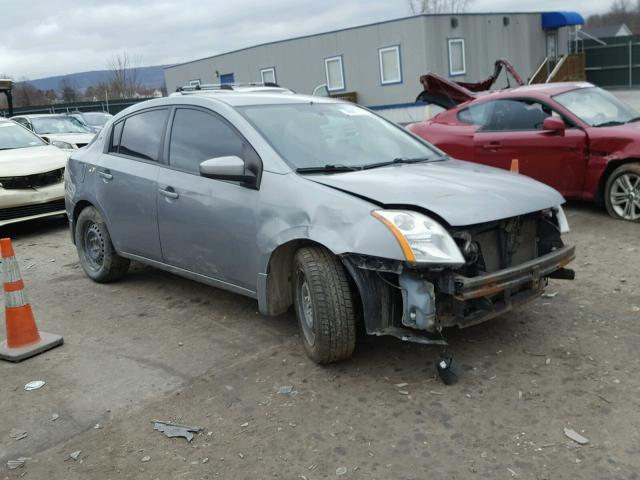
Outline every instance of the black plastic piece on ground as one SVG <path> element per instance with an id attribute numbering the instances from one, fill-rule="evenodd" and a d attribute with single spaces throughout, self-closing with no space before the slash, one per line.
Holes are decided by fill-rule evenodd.
<path id="1" fill-rule="evenodd" d="M 461 371 L 457 365 L 454 361 L 452 357 L 447 357 L 443 355 L 436 363 L 436 368 L 439 376 L 445 385 L 451 385 L 457 382 L 461 375 Z"/>
<path id="2" fill-rule="evenodd" d="M 571 269 L 563 268 L 560 269 L 555 271 L 550 274 L 550 278 L 558 279 L 573 280 L 575 279 L 575 271 Z"/>

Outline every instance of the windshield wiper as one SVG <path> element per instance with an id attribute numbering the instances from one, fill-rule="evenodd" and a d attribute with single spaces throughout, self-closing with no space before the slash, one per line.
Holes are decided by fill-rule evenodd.
<path id="1" fill-rule="evenodd" d="M 381 167 L 390 165 L 399 164 L 410 164 L 423 162 L 433 160 L 433 157 L 424 157 L 410 158 L 398 157 L 391 161 L 375 163 L 362 166 L 362 169 L 369 169 Z"/>
<path id="2" fill-rule="evenodd" d="M 626 122 L 617 121 L 613 120 L 615 121 L 610 121 L 594 125 L 594 127 L 598 127 L 617 126 L 622 125 Z"/>
<path id="3" fill-rule="evenodd" d="M 638 117 L 634 117 L 627 121 L 626 123 L 632 123 L 640 121 L 640 116 L 636 116 Z"/>
<path id="4" fill-rule="evenodd" d="M 335 173 L 362 170 L 362 167 L 351 166 L 340 164 L 326 164 L 323 166 L 305 167 L 297 168 L 295 172 L 302 173 Z"/>

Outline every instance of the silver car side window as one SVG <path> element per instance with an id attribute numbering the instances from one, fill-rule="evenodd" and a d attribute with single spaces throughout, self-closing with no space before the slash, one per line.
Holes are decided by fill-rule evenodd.
<path id="1" fill-rule="evenodd" d="M 222 119 L 215 115 L 201 110 L 185 108 L 180 108 L 176 110 L 172 126 L 169 144 L 169 163 L 171 167 L 199 175 L 199 164 L 208 159 L 225 156 L 237 156 L 249 163 L 254 163 L 255 154 L 244 138 Z"/>
<path id="2" fill-rule="evenodd" d="M 125 119 L 118 149 L 119 154 L 138 158 L 151 161 L 158 161 L 161 143 L 168 114 L 168 109 L 156 109 L 129 116 Z"/>

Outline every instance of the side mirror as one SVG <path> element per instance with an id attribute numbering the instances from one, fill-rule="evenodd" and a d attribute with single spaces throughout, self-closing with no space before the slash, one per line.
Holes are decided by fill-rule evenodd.
<path id="1" fill-rule="evenodd" d="M 550 116 L 544 119 L 543 124 L 543 130 L 547 132 L 554 133 L 563 134 L 566 128 L 566 126 L 563 120 L 559 118 Z"/>
<path id="2" fill-rule="evenodd" d="M 255 184 L 256 176 L 251 172 L 245 172 L 245 162 L 240 158 L 236 156 L 224 156 L 210 159 L 203 161 L 199 166 L 200 175 L 204 177 L 223 180 L 237 181 L 249 184 Z"/>

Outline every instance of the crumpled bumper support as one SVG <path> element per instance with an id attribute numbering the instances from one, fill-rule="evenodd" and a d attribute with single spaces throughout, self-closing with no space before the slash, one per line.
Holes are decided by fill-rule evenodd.
<path id="1" fill-rule="evenodd" d="M 466 327 L 486 321 L 538 296 L 547 284 L 547 278 L 573 279 L 574 271 L 563 268 L 575 258 L 575 246 L 563 246 L 549 253 L 518 265 L 477 277 L 467 277 L 453 271 L 423 271 L 403 268 L 401 263 L 346 254 L 342 260 L 357 286 L 362 302 L 365 327 L 369 335 L 392 335 L 407 341 L 435 344 L 445 344 L 442 338 L 431 336 L 443 328 L 453 326 Z M 398 284 L 394 285 L 382 278 L 381 271 L 398 275 Z M 425 295 L 423 287 L 429 292 L 429 302 L 422 302 L 421 295 Z M 436 309 L 435 319 L 433 313 L 434 305 Z"/>
<path id="2" fill-rule="evenodd" d="M 528 284 L 533 290 L 537 290 L 542 279 L 549 277 L 552 273 L 562 269 L 575 258 L 575 246 L 565 246 L 527 262 L 492 273 L 470 278 L 465 276 L 453 273 L 441 279 L 440 286 L 442 292 L 452 295 L 455 299 L 463 301 L 485 297 L 490 297 L 503 291 L 517 289 Z"/>

